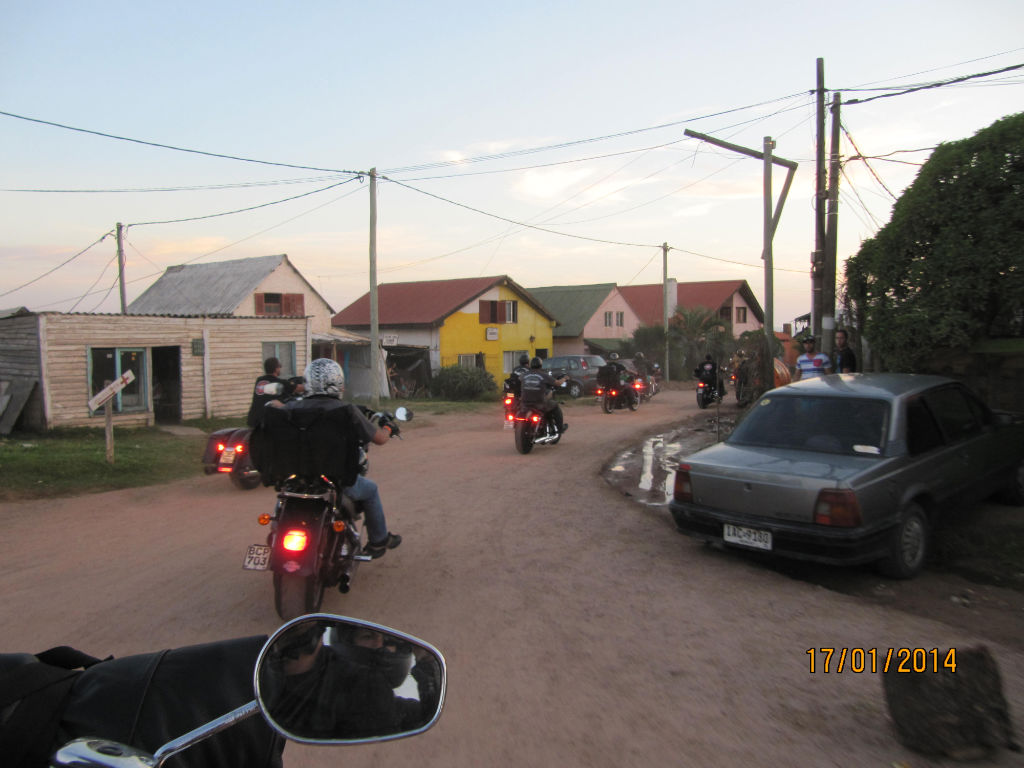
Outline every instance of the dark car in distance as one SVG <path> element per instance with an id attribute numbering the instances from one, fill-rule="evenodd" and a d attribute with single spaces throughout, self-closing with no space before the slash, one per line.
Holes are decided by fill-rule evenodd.
<path id="1" fill-rule="evenodd" d="M 566 384 L 566 388 L 570 397 L 577 398 L 583 395 L 594 394 L 598 387 L 597 380 L 597 370 L 606 363 L 604 358 L 598 355 L 585 355 L 581 354 L 550 357 L 542 362 L 542 368 L 557 378 L 563 375 L 569 375 L 569 380 Z"/>
<path id="2" fill-rule="evenodd" d="M 907 374 L 839 374 L 799 382 L 765 392 L 726 440 L 682 459 L 676 473 L 670 511 L 679 531 L 714 543 L 760 551 L 772 555 L 831 564 L 877 563 L 884 575 L 908 579 L 923 569 L 929 549 L 929 532 L 940 513 L 954 514 L 995 493 L 1010 504 L 1024 505 L 1024 419 L 1018 414 L 994 411 L 960 382 L 939 376 Z"/>

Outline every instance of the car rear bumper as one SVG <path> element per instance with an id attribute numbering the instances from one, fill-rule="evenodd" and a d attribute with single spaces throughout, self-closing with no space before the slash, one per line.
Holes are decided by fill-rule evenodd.
<path id="1" fill-rule="evenodd" d="M 748 551 L 833 565 L 855 565 L 879 560 L 888 554 L 892 527 L 868 530 L 861 528 L 845 528 L 767 520 L 728 513 L 671 500 L 669 508 L 678 531 L 694 537 L 740 549 L 749 548 L 723 541 L 723 527 L 725 523 L 772 532 L 772 550 L 749 549 Z"/>

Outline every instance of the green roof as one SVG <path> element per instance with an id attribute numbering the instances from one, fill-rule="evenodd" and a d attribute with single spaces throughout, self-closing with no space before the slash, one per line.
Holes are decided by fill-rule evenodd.
<path id="1" fill-rule="evenodd" d="M 553 331 L 554 338 L 574 338 L 582 335 L 585 324 L 591 319 L 608 296 L 617 286 L 613 283 L 579 286 L 553 286 L 527 289 L 533 296 L 553 313 L 558 325 Z"/>

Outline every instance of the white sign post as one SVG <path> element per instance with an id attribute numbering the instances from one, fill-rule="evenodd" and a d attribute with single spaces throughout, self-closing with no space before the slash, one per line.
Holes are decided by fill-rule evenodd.
<path id="1" fill-rule="evenodd" d="M 111 401 L 115 395 L 136 379 L 133 371 L 129 369 L 117 379 L 106 386 L 102 390 L 89 400 L 88 405 L 90 411 L 94 412 L 102 405 L 104 406 L 105 416 L 106 462 L 110 464 L 114 464 L 114 449 Z"/>

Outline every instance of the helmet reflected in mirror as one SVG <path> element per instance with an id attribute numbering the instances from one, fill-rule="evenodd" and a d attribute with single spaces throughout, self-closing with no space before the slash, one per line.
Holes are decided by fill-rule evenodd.
<path id="1" fill-rule="evenodd" d="M 411 421 L 413 417 L 413 412 L 404 406 L 401 406 L 396 409 L 395 414 L 395 418 L 400 421 Z"/>
<path id="2" fill-rule="evenodd" d="M 270 725 L 286 738 L 301 742 L 323 744 L 355 743 L 388 740 L 414 735 L 429 729 L 439 718 L 445 694 L 446 674 L 444 658 L 436 648 L 415 637 L 373 623 L 316 613 L 286 623 L 266 642 L 254 671 L 257 702 Z"/>

